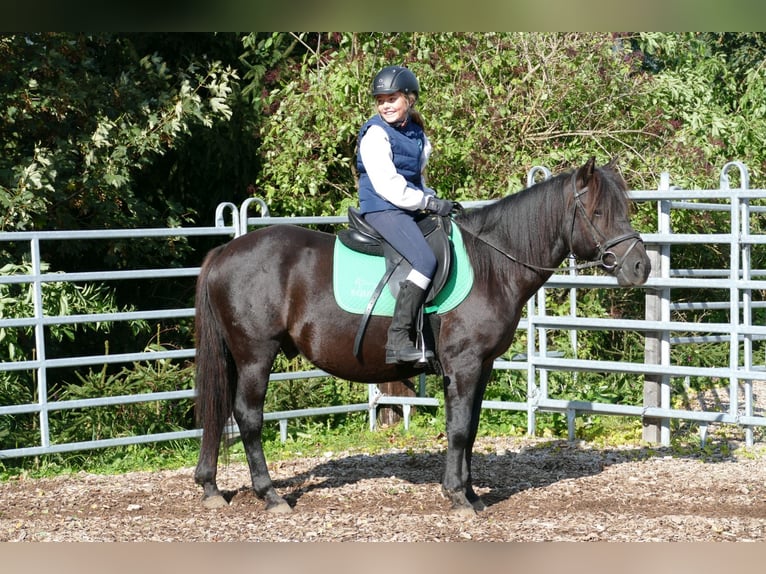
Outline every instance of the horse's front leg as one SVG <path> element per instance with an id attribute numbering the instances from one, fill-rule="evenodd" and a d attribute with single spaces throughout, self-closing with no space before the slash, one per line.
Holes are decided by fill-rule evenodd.
<path id="1" fill-rule="evenodd" d="M 466 496 L 468 500 L 473 506 L 474 510 L 483 511 L 486 507 L 482 500 L 474 491 L 472 481 L 472 455 L 480 418 L 483 398 L 485 390 L 491 374 L 491 369 L 485 369 L 481 377 L 480 381 L 476 386 L 472 401 L 471 418 L 469 429 L 468 441 L 464 450 L 464 467 L 466 470 Z"/>
<path id="2" fill-rule="evenodd" d="M 259 372 L 257 376 L 247 376 L 247 369 L 241 369 L 234 405 L 234 415 L 239 428 L 250 471 L 252 484 L 255 494 L 265 502 L 267 511 L 272 512 L 292 512 L 291 508 L 285 499 L 280 496 L 273 487 L 262 446 L 262 436 L 264 403 L 268 381 L 268 368 L 264 374 Z"/>
<path id="3" fill-rule="evenodd" d="M 455 381 L 445 375 L 444 382 L 447 438 L 448 442 L 444 474 L 442 485 L 442 492 L 451 503 L 453 511 L 458 513 L 473 514 L 475 510 L 483 508 L 479 498 L 473 490 L 471 483 L 471 471 L 470 467 L 471 451 L 475 437 L 476 431 L 472 426 L 474 422 L 474 400 L 475 394 L 473 390 L 459 389 Z"/>

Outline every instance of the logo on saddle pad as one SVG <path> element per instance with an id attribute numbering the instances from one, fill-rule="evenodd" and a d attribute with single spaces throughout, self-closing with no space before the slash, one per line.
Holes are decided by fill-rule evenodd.
<path id="1" fill-rule="evenodd" d="M 386 258 L 380 255 L 369 255 L 350 248 L 340 239 L 336 237 L 334 251 L 333 278 L 333 288 L 336 301 L 343 310 L 356 314 L 365 313 L 383 277 L 392 270 L 387 270 Z M 444 313 L 456 307 L 470 292 L 473 282 L 473 272 L 465 250 L 461 234 L 454 224 L 450 226 L 451 260 L 450 269 L 443 286 L 436 295 L 431 297 L 425 308 L 425 313 Z M 381 291 L 371 311 L 371 315 L 392 316 L 395 304 L 395 295 L 392 291 L 392 284 L 390 283 Z M 391 281 L 397 281 L 397 277 L 394 273 Z"/>

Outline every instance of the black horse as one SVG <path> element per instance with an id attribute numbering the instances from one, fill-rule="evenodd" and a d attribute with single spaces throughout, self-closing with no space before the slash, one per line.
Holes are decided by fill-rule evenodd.
<path id="1" fill-rule="evenodd" d="M 280 350 L 291 358 L 300 353 L 319 368 L 342 379 L 377 384 L 419 374 L 412 365 L 386 365 L 383 343 L 391 318 L 372 316 L 359 356 L 352 351 L 360 317 L 339 309 L 332 292 L 334 235 L 290 225 L 278 225 L 251 232 L 211 251 L 203 263 L 196 287 L 196 404 L 198 423 L 204 431 L 194 480 L 204 488 L 203 503 L 209 507 L 227 504 L 215 481 L 223 429 L 232 412 L 237 422 L 248 461 L 254 492 L 265 501 L 268 511 L 291 511 L 290 505 L 274 490 L 261 444 L 264 402 L 273 361 Z M 455 216 L 474 273 L 474 284 L 464 302 L 440 316 L 435 342 L 436 366 L 443 379 L 448 444 L 442 487 L 454 510 L 471 512 L 485 508 L 472 486 L 471 460 L 484 391 L 493 369 L 493 361 L 509 348 L 526 301 L 539 289 L 570 253 L 615 276 L 621 286 L 636 286 L 645 283 L 651 267 L 639 235 L 631 228 L 626 184 L 612 162 L 597 168 L 593 157 L 580 168 L 553 177 L 486 206 L 465 211 Z"/>

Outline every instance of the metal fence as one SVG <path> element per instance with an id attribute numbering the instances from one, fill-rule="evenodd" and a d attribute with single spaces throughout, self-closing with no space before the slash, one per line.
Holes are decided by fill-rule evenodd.
<path id="1" fill-rule="evenodd" d="M 653 258 L 653 273 L 646 285 L 646 318 L 639 320 L 579 316 L 577 306 L 577 290 L 617 288 L 616 280 L 608 276 L 580 275 L 572 271 L 555 274 L 528 304 L 517 331 L 526 334 L 527 352 L 495 361 L 497 370 L 517 370 L 526 376 L 526 401 L 484 401 L 483 408 L 526 412 L 528 434 L 535 434 L 537 412 L 565 413 L 570 437 L 574 438 L 577 415 L 590 414 L 635 416 L 656 426 L 656 441 L 668 445 L 672 418 L 697 422 L 703 442 L 710 423 L 732 424 L 743 428 L 747 444 L 754 443 L 753 429 L 766 426 L 766 418 L 755 412 L 753 383 L 763 376 L 763 358 L 755 359 L 766 336 L 766 328 L 753 323 L 753 311 L 766 307 L 762 295 L 766 290 L 765 271 L 751 268 L 752 253 L 766 242 L 757 220 L 765 211 L 766 190 L 751 190 L 746 166 L 733 161 L 722 168 L 719 190 L 682 190 L 671 187 L 668 174 L 663 174 L 657 190 L 632 191 L 634 201 L 657 203 L 658 232 L 641 235 Z M 0 317 L 0 329 L 33 328 L 35 335 L 34 360 L 0 362 L 0 371 L 26 370 L 35 372 L 37 402 L 28 404 L 0 405 L 0 417 L 31 413 L 39 417 L 40 443 L 0 451 L 0 459 L 187 438 L 200 437 L 200 429 L 60 444 L 50 434 L 48 416 L 52 411 L 155 401 L 168 401 L 193 398 L 193 390 L 61 401 L 49 397 L 47 373 L 50 369 L 173 359 L 192 360 L 194 349 L 48 358 L 45 329 L 53 325 L 114 321 L 169 320 L 193 317 L 194 308 L 97 314 L 45 316 L 42 284 L 53 282 L 106 282 L 125 279 L 195 277 L 200 268 L 153 269 L 72 273 L 43 273 L 40 245 L 44 242 L 87 240 L 155 238 L 211 235 L 226 240 L 260 226 L 287 223 L 303 225 L 347 223 L 346 216 L 288 218 L 270 217 L 266 203 L 254 197 L 238 207 L 228 202 L 217 207 L 214 227 L 83 231 L 52 231 L 0 233 L 0 242 L 28 243 L 32 272 L 27 275 L 0 275 L 0 284 L 28 284 L 34 287 L 34 316 L 19 318 Z M 630 373 L 645 384 L 643 405 L 611 404 L 557 398 L 549 392 L 548 379 L 552 372 Z M 645 360 L 641 363 L 582 359 L 577 357 L 577 330 L 633 330 L 645 334 Z M 289 419 L 339 413 L 367 411 L 373 429 L 378 407 L 401 404 L 407 426 L 412 406 L 439 406 L 439 399 L 424 395 L 425 384 L 421 378 L 419 397 L 385 396 L 372 384 L 365 403 L 266 413 L 266 420 L 279 420 L 281 437 L 285 441 Z M 730 400 L 727 410 L 694 410 L 673 408 L 674 381 L 697 377 L 728 381 Z M 718 269 L 673 269 L 671 247 L 691 244 L 718 245 L 729 253 L 729 267 Z M 715 367 L 670 364 L 673 345 L 701 344 L 712 342 L 729 344 L 729 362 Z M 730 228 L 691 235 L 672 233 L 672 213 L 697 210 L 728 211 Z M 687 309 L 729 309 L 729 323 L 706 322 L 697 324 L 670 320 L 672 312 Z M 673 289 L 697 289 L 728 293 L 728 301 L 674 301 Z M 570 306 L 568 315 L 551 315 L 546 308 L 547 293 L 553 289 L 569 290 Z M 567 357 L 546 347 L 549 332 L 567 331 L 574 356 Z M 321 369 L 289 373 L 272 373 L 272 381 L 328 376 Z M 538 167 L 529 171 L 528 182 L 551 175 L 547 169 Z M 730 186 L 730 173 L 738 175 L 739 187 Z"/>

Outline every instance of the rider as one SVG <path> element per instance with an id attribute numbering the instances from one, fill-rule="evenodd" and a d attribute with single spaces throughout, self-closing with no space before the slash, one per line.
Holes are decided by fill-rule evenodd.
<path id="1" fill-rule="evenodd" d="M 360 212 L 388 243 L 410 263 L 412 270 L 400 285 L 386 347 L 386 364 L 420 362 L 422 354 L 413 343 L 411 333 L 425 299 L 437 266 L 436 258 L 416 222 L 431 212 L 446 217 L 457 207 L 457 203 L 436 197 L 436 192 L 425 185 L 424 171 L 432 146 L 424 133 L 422 116 L 414 109 L 419 93 L 419 83 L 413 72 L 403 66 L 387 66 L 378 72 L 371 85 L 377 113 L 363 124 L 359 132 L 357 163 L 359 178 Z M 433 358 L 433 352 L 427 350 L 425 358 Z"/>

